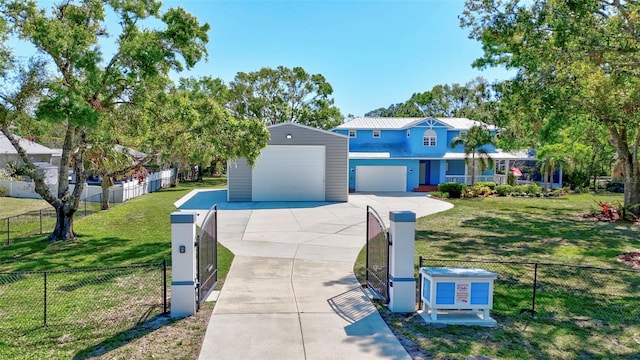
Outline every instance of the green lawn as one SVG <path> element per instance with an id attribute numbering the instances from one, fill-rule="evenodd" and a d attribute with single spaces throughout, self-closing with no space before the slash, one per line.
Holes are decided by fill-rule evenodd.
<path id="1" fill-rule="evenodd" d="M 499 322 L 496 329 L 458 326 L 438 327 L 425 325 L 419 316 L 390 314 L 385 308 L 380 310 L 398 332 L 416 342 L 422 350 L 437 359 L 456 359 L 475 354 L 504 359 L 522 359 L 635 358 L 640 352 L 640 326 L 637 320 L 640 303 L 640 274 L 608 272 L 548 266 L 538 268 L 537 316 L 533 320 L 529 314 L 520 314 L 519 310 L 531 303 L 533 266 L 464 263 L 468 260 L 480 260 L 561 263 L 629 269 L 615 259 L 619 253 L 640 249 L 640 229 L 637 225 L 600 222 L 581 218 L 579 214 L 598 210 L 596 200 L 614 203 L 623 199 L 620 195 L 596 195 L 582 194 L 553 198 L 493 198 L 453 200 L 454 208 L 445 212 L 418 219 L 416 226 L 416 265 L 420 256 L 449 260 L 442 262 L 430 262 L 427 266 L 449 266 L 482 267 L 498 273 L 492 315 Z M 362 279 L 364 272 L 364 251 L 356 264 L 357 275 Z"/>
<path id="2" fill-rule="evenodd" d="M 49 208 L 50 206 L 46 201 L 39 199 L 27 199 L 4 197 L 0 197 L 0 220 L 8 217 L 22 214 L 31 211 Z"/>
<path id="3" fill-rule="evenodd" d="M 157 353 L 156 358 L 192 358 L 197 355 L 211 307 L 207 305 L 202 315 L 178 321 L 153 317 L 159 310 L 157 304 L 161 296 L 161 268 L 91 273 L 49 273 L 47 296 L 51 312 L 48 316 L 48 326 L 44 327 L 39 323 L 42 313 L 42 274 L 11 276 L 0 276 L 0 317 L 12 319 L 13 328 L 0 329 L 0 359 L 37 358 L 41 359 L 98 357 L 146 359 Z M 75 219 L 75 230 L 78 235 L 73 241 L 52 243 L 44 240 L 45 234 L 16 240 L 9 246 L 0 246 L 0 272 L 31 271 L 110 267 L 144 263 L 160 263 L 164 260 L 170 261 L 171 224 L 169 215 L 176 210 L 173 203 L 195 188 L 220 188 L 226 185 L 225 179 L 214 178 L 195 183 L 182 183 L 177 187 L 142 196 L 106 211 Z M 228 250 L 219 246 L 219 278 L 223 280 L 227 273 L 233 256 Z M 185 337 L 184 346 L 176 346 L 175 338 Z M 150 314 L 136 313 L 136 308 L 150 309 Z M 147 348 L 149 343 L 155 344 L 144 351 L 137 350 L 133 344 Z M 64 309 L 68 303 L 74 312 L 69 313 Z M 156 302 L 153 308 L 149 308 L 148 301 Z M 121 322 L 123 316 L 133 321 Z M 26 306 L 30 311 L 22 311 Z"/>

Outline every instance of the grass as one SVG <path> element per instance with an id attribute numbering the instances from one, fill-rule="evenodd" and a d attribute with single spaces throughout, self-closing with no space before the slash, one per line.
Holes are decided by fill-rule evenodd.
<path id="1" fill-rule="evenodd" d="M 5 319 L 9 316 L 18 317 L 12 320 L 13 328 L 0 330 L 0 359 L 31 358 L 47 359 L 62 358 L 155 359 L 192 358 L 197 357 L 212 307 L 209 303 L 196 316 L 176 321 L 159 315 L 158 303 L 161 303 L 161 277 L 159 271 L 143 270 L 91 273 L 82 272 L 61 274 L 49 273 L 47 297 L 51 303 L 48 327 L 41 326 L 38 319 L 42 318 L 42 274 L 22 275 L 18 278 L 0 278 L 0 315 Z M 0 254 L 0 272 L 98 268 L 144 263 L 159 263 L 164 259 L 170 260 L 171 225 L 170 213 L 176 210 L 173 203 L 196 187 L 209 188 L 223 187 L 227 184 L 224 179 L 207 179 L 197 183 L 182 183 L 178 186 L 140 197 L 106 211 L 75 220 L 75 230 L 78 235 L 73 241 L 52 243 L 43 240 L 46 234 L 18 239 L 10 246 L 2 246 Z M 220 279 L 224 279 L 234 256 L 220 245 L 218 254 Z M 68 304 L 80 312 L 73 316 L 55 310 Z M 10 311 L 10 305 L 29 310 L 16 313 Z M 22 300 L 14 299 L 14 295 L 22 296 Z M 130 321 L 119 321 L 123 317 Z M 124 310 L 121 304 L 128 304 Z M 22 289 L 15 290 L 18 284 Z"/>
<path id="2" fill-rule="evenodd" d="M 50 207 L 46 201 L 39 199 L 27 199 L 4 197 L 0 197 L 0 220 L 8 217 L 17 215 L 36 210 L 44 209 Z"/>
<path id="3" fill-rule="evenodd" d="M 640 305 L 640 274 L 575 270 L 551 266 L 539 268 L 539 290 L 536 306 L 539 311 L 534 319 L 528 314 L 520 314 L 518 310 L 530 304 L 532 289 L 532 271 L 522 266 L 501 265 L 490 269 L 498 273 L 492 315 L 499 323 L 495 329 L 459 326 L 427 326 L 417 314 L 391 314 L 383 307 L 380 311 L 397 333 L 415 342 L 423 352 L 436 359 L 452 359 L 476 355 L 505 359 L 581 359 L 637 358 L 640 351 L 640 327 L 637 322 Z M 598 210 L 595 200 L 612 203 L 621 200 L 621 195 L 598 195 L 583 194 L 554 198 L 493 198 L 453 200 L 454 209 L 418 219 L 416 226 L 416 256 L 449 260 L 428 266 L 463 266 L 450 260 L 473 260 L 524 261 L 585 265 L 629 269 L 615 259 L 619 253 L 640 249 L 639 226 L 630 224 L 599 222 L 580 218 L 579 214 Z M 361 253 L 356 266 L 357 275 L 362 279 L 364 272 L 364 253 Z M 474 267 L 487 267 L 466 263 Z"/>

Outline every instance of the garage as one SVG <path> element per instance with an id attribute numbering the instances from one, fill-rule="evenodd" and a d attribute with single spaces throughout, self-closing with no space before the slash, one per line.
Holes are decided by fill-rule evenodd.
<path id="1" fill-rule="evenodd" d="M 255 201 L 266 202 L 289 201 L 318 201 L 343 202 L 348 201 L 349 186 L 348 171 L 348 136 L 295 123 L 282 123 L 267 127 L 271 136 L 267 146 L 263 148 L 253 167 L 248 162 L 246 158 L 233 159 L 227 163 L 227 200 L 231 202 L 238 201 L 246 202 Z"/>
<path id="2" fill-rule="evenodd" d="M 407 171 L 406 166 L 356 166 L 356 186 L 355 190 L 361 192 L 406 192 L 407 176 Z"/>
<path id="3" fill-rule="evenodd" d="M 265 148 L 258 159 L 252 175 L 252 201 L 325 201 L 325 146 L 300 145 L 294 146 L 272 145 Z"/>

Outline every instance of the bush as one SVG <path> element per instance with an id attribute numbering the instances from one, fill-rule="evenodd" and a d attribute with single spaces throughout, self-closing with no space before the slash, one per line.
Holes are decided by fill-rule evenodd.
<path id="1" fill-rule="evenodd" d="M 434 192 L 429 192 L 429 195 L 433 197 L 442 198 L 449 198 L 449 193 L 445 192 L 437 191 L 432 191 Z"/>
<path id="2" fill-rule="evenodd" d="M 622 178 L 615 178 L 607 182 L 606 186 L 606 190 L 610 192 L 619 193 L 624 193 L 624 179 Z"/>
<path id="3" fill-rule="evenodd" d="M 526 194 L 535 195 L 541 193 L 541 188 L 536 184 L 526 184 L 528 185 L 524 185 L 524 191 Z"/>
<path id="4" fill-rule="evenodd" d="M 0 188 L 0 197 L 5 197 L 9 195 L 9 193 L 8 189 L 1 187 Z"/>
<path id="5" fill-rule="evenodd" d="M 445 182 L 447 183 L 442 183 L 438 185 L 438 191 L 440 192 L 444 192 L 448 193 L 450 198 L 460 198 L 462 194 L 462 192 L 464 185 L 460 183 L 454 182 Z"/>
<path id="6" fill-rule="evenodd" d="M 526 185 L 516 185 L 514 186 L 513 187 L 513 191 L 512 193 L 519 195 L 526 194 Z"/>
<path id="7" fill-rule="evenodd" d="M 498 195 L 501 196 L 506 196 L 510 195 L 513 191 L 513 186 L 506 184 L 502 184 L 504 185 L 497 185 L 495 189 Z"/>
<path id="8" fill-rule="evenodd" d="M 474 183 L 474 186 L 477 185 L 485 186 L 489 188 L 492 191 L 496 189 L 496 183 L 492 181 L 487 181 L 485 182 L 478 182 Z"/>
<path id="9" fill-rule="evenodd" d="M 485 196 L 489 195 L 493 193 L 491 189 L 488 187 L 481 184 L 475 183 L 474 185 L 470 186 L 465 186 L 463 190 L 463 193 L 464 197 L 468 197 L 468 198 L 472 197 Z"/>

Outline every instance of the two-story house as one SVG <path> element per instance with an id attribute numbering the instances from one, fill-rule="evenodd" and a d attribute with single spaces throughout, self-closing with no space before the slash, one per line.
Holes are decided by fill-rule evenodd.
<path id="1" fill-rule="evenodd" d="M 462 146 L 450 148 L 452 139 L 466 132 L 474 126 L 483 125 L 495 134 L 497 129 L 493 126 L 465 118 L 382 118 L 360 117 L 347 122 L 332 130 L 349 137 L 348 172 L 350 191 L 432 191 L 440 183 L 454 181 L 467 184 L 471 184 L 471 163 L 465 162 L 466 155 Z M 511 168 L 510 164 L 517 160 L 536 160 L 527 152 L 506 152 L 491 146 L 484 146 L 496 165 L 483 172 L 475 171 L 475 181 L 494 181 L 499 184 L 507 182 L 506 170 Z"/>

